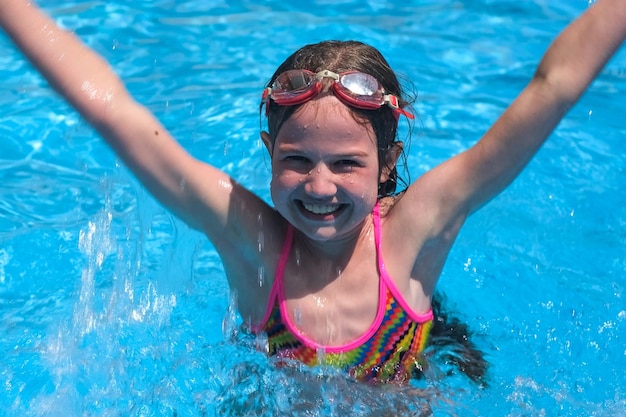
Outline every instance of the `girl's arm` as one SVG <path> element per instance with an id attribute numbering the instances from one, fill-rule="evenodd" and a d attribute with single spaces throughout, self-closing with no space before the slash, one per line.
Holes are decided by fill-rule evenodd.
<path id="1" fill-rule="evenodd" d="M 416 207 L 427 210 L 433 226 L 432 233 L 435 238 L 447 230 L 446 236 L 454 237 L 466 217 L 508 186 L 526 165 L 558 124 L 566 113 L 576 102 L 599 72 L 624 41 L 626 37 L 626 0 L 600 0 L 566 28 L 554 41 L 545 54 L 532 80 L 483 137 L 473 147 L 440 165 L 417 180 L 408 190 L 405 203 L 409 208 L 402 212 L 414 212 Z"/>
<path id="2" fill-rule="evenodd" d="M 599 0 L 566 28 L 553 42 L 544 56 L 532 80 L 483 137 L 471 148 L 436 167 L 413 183 L 395 205 L 388 224 L 389 235 L 403 243 L 391 249 L 400 254 L 397 259 L 411 259 L 413 281 L 421 283 L 425 294 L 431 294 L 453 243 L 466 217 L 508 186 L 526 165 L 572 106 L 623 42 L 626 36 L 626 0 Z"/>
<path id="3" fill-rule="evenodd" d="M 48 81 L 101 135 L 154 196 L 191 226 L 205 232 L 220 254 L 231 287 L 237 292 L 241 315 L 256 320 L 262 319 L 270 286 L 260 287 L 258 283 L 258 270 L 266 271 L 266 276 L 271 278 L 282 241 L 284 224 L 281 217 L 263 201 L 236 183 L 223 172 L 190 156 L 146 108 L 136 103 L 103 59 L 84 45 L 72 34 L 62 30 L 28 0 L 0 0 L 0 24 L 15 43 Z M 259 250 L 258 238 L 266 235 L 263 252 Z"/>
<path id="4" fill-rule="evenodd" d="M 19 48 L 48 81 L 102 136 L 153 195 L 193 227 L 203 230 L 218 244 L 230 236 L 243 238 L 235 228 L 245 229 L 248 225 L 242 213 L 233 213 L 245 207 L 255 213 L 254 218 L 269 208 L 262 201 L 233 182 L 229 176 L 218 170 L 193 158 L 172 138 L 168 132 L 148 110 L 134 101 L 118 78 L 101 57 L 89 49 L 72 34 L 60 28 L 29 0 L 0 0 L 0 24 Z M 229 231 L 235 233 L 223 233 L 227 227 Z"/>
<path id="5" fill-rule="evenodd" d="M 604 66 L 619 48 L 626 38 L 626 0 L 600 0 L 573 22 L 554 40 L 541 61 L 531 82 L 475 146 L 455 160 L 453 169 L 466 172 L 462 186 L 466 191 L 460 191 L 469 214 L 501 191 L 519 174 L 569 110 L 577 101 Z"/>

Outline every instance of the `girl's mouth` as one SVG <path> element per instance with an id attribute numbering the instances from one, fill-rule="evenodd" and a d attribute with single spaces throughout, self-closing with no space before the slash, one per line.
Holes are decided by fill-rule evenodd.
<path id="1" fill-rule="evenodd" d="M 323 216 L 336 213 L 343 208 L 344 204 L 313 204 L 301 202 L 301 204 L 304 210 L 315 215 Z"/>

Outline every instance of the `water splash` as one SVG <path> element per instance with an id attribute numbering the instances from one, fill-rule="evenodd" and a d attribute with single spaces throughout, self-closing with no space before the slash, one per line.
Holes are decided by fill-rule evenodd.
<path id="1" fill-rule="evenodd" d="M 55 324 L 40 345 L 41 362 L 50 377 L 50 382 L 29 403 L 30 415 L 43 416 L 158 415 L 173 407 L 182 398 L 173 370 L 194 345 L 189 343 L 182 347 L 178 346 L 179 330 L 172 328 L 171 322 L 178 300 L 176 294 L 164 292 L 159 286 L 158 271 L 148 273 L 157 279 L 147 279 L 141 260 L 144 255 L 147 228 L 127 219 L 120 223 L 107 197 L 105 207 L 79 232 L 78 247 L 85 260 L 73 312 L 68 321 Z"/>
<path id="2" fill-rule="evenodd" d="M 229 301 L 227 309 L 222 322 L 222 334 L 225 340 L 232 343 L 236 341 L 238 333 L 238 299 L 236 291 L 231 291 L 229 297 Z"/>
<path id="3" fill-rule="evenodd" d="M 257 351 L 267 354 L 269 353 L 269 341 L 267 333 L 263 332 L 258 332 L 255 336 L 255 347 Z"/>
<path id="4" fill-rule="evenodd" d="M 109 207 L 100 212 L 93 221 L 88 222 L 87 230 L 81 230 L 79 237 L 79 250 L 88 257 L 88 265 L 83 270 L 80 289 L 79 302 L 74 314 L 73 323 L 79 330 L 80 337 L 94 329 L 95 324 L 94 321 L 93 300 L 95 293 L 95 274 L 101 270 L 103 262 L 108 255 L 112 253 L 113 247 L 111 235 L 111 228 L 112 214 Z"/>

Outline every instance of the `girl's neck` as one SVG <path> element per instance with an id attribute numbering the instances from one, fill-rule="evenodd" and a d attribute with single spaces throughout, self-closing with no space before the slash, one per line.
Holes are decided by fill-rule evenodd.
<path id="1" fill-rule="evenodd" d="M 373 239 L 374 232 L 372 215 L 368 215 L 362 222 L 361 225 L 355 228 L 353 233 L 340 238 L 322 241 L 313 240 L 296 230 L 294 244 L 295 250 L 308 259 L 314 259 L 323 262 L 330 261 L 334 263 L 347 263 L 353 254 L 355 249 L 359 243 L 367 239 Z"/>
<path id="2" fill-rule="evenodd" d="M 296 230 L 291 253 L 292 260 L 304 274 L 294 274 L 288 275 L 291 285 L 291 297 L 299 298 L 307 294 L 316 293 L 343 275 L 345 270 L 352 270 L 357 265 L 363 265 L 363 258 L 369 259 L 372 255 L 371 251 L 375 251 L 374 246 L 374 231 L 372 215 L 368 215 L 364 220 L 361 226 L 355 229 L 355 233 L 340 239 L 329 241 L 315 241 L 310 239 L 303 234 Z M 302 281 L 295 277 L 301 277 Z"/>

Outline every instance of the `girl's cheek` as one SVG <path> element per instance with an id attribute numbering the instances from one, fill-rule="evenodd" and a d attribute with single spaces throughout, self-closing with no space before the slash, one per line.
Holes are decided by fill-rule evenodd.
<path id="1" fill-rule="evenodd" d="M 275 203 L 276 203 L 285 199 L 289 197 L 286 197 L 290 194 L 295 187 L 291 184 L 285 182 L 285 178 L 278 176 L 273 176 L 272 181 L 270 185 L 270 192 Z"/>
<path id="2" fill-rule="evenodd" d="M 294 172 L 285 171 L 281 171 L 273 174 L 272 179 L 273 184 L 278 187 L 287 189 L 295 187 L 303 182 L 302 176 Z"/>

